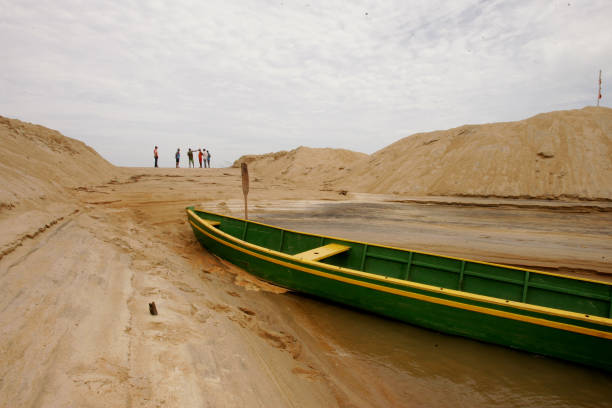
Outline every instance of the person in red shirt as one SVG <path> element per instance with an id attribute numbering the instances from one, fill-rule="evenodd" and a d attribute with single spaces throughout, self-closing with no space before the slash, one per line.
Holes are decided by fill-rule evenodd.
<path id="1" fill-rule="evenodd" d="M 154 167 L 157 168 L 158 166 L 158 146 L 155 146 L 154 151 Z"/>
<path id="2" fill-rule="evenodd" d="M 199 167 L 202 168 L 202 162 L 203 156 L 202 149 L 198 149 L 199 153 L 198 152 Z"/>

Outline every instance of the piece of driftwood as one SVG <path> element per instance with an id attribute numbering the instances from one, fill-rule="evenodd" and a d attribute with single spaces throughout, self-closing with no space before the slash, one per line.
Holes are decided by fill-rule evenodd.
<path id="1" fill-rule="evenodd" d="M 156 302 L 153 302 L 149 303 L 149 310 L 151 315 L 158 315 L 157 309 L 155 303 Z"/>

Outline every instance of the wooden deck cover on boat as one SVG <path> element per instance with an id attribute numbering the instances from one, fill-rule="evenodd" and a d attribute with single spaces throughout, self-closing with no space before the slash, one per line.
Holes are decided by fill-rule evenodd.
<path id="1" fill-rule="evenodd" d="M 315 248 L 301 253 L 295 254 L 295 256 L 302 260 L 317 261 L 349 250 L 351 247 L 333 243 L 320 247 Z"/>

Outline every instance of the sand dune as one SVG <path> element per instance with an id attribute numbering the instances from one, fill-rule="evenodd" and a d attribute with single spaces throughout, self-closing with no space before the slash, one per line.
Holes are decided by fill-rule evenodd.
<path id="1" fill-rule="evenodd" d="M 553 112 L 538 115 L 523 121 L 480 125 L 466 125 L 453 129 L 413 135 L 405 138 L 373 154 L 369 161 L 343 180 L 351 189 L 376 193 L 398 193 L 412 195 L 455 195 L 546 198 L 612 199 L 612 108 L 585 108 L 581 110 Z"/>
<path id="2" fill-rule="evenodd" d="M 301 184 L 320 185 L 357 192 L 415 195 L 502 197 L 559 199 L 612 200 L 612 108 L 588 107 L 580 110 L 562 111 L 541 114 L 521 121 L 478 125 L 467 125 L 452 129 L 412 135 L 402 139 L 369 156 L 338 149 L 309 149 L 302 147 L 293 151 L 246 157 L 239 160 L 249 162 L 256 173 L 262 177 L 291 179 Z"/>
<path id="3" fill-rule="evenodd" d="M 311 148 L 302 146 L 290 151 L 283 151 L 261 155 L 249 155 L 241 157 L 234 163 L 233 167 L 239 167 L 242 162 L 249 164 L 249 169 L 257 177 L 272 180 L 279 180 L 288 181 L 304 187 L 329 187 L 330 183 L 339 177 L 350 174 L 362 162 L 366 162 L 370 156 L 365 154 L 343 149 L 323 148 Z"/>
<path id="4" fill-rule="evenodd" d="M 0 116 L 0 228 L 2 232 L 0 243 L 0 258 L 21 245 L 24 241 L 45 231 L 79 210 L 79 204 L 76 198 L 77 189 L 87 189 L 87 186 L 110 180 L 114 176 L 120 174 L 121 170 L 110 164 L 91 148 L 80 141 L 69 138 L 52 129 Z"/>
<path id="5" fill-rule="evenodd" d="M 44 200 L 59 200 L 66 199 L 67 190 L 85 184 L 90 184 L 109 179 L 118 170 L 91 148 L 80 141 L 66 137 L 54 130 L 13 119 L 0 116 L 0 183 L 3 187 L 0 191 L 0 208 L 27 204 L 44 205 Z"/>

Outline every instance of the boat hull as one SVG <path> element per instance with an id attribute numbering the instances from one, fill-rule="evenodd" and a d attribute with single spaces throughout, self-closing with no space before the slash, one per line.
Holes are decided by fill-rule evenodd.
<path id="1" fill-rule="evenodd" d="M 327 299 L 421 327 L 580 363 L 612 372 L 612 335 L 606 322 L 577 320 L 562 314 L 552 315 L 544 310 L 520 308 L 513 302 L 492 303 L 483 297 L 467 296 L 456 291 L 416 284 L 408 285 L 395 279 L 386 279 L 319 262 L 302 261 L 284 253 L 252 244 L 231 236 L 202 220 L 196 213 L 188 210 L 190 223 L 199 242 L 210 251 L 264 280 L 289 289 Z"/>

